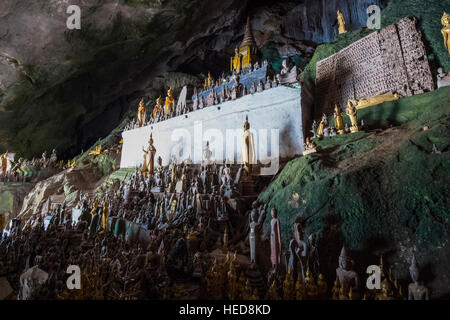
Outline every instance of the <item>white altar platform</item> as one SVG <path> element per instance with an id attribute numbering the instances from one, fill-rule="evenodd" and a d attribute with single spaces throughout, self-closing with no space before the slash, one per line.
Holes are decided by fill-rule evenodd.
<path id="1" fill-rule="evenodd" d="M 249 94 L 239 99 L 208 107 L 157 123 L 123 132 L 123 143 L 121 159 L 121 168 L 128 168 L 142 165 L 143 159 L 143 148 L 147 148 L 150 133 L 153 137 L 154 145 L 157 150 L 155 160 L 161 155 L 163 165 L 169 164 L 172 157 L 176 157 L 178 163 L 189 158 L 194 163 L 202 163 L 204 150 L 208 140 L 213 155 L 211 160 L 219 162 L 226 160 L 231 163 L 241 163 L 241 157 L 243 126 L 247 115 L 254 138 L 257 160 L 263 164 L 277 165 L 279 158 L 289 158 L 303 153 L 303 140 L 301 98 L 301 87 L 280 86 L 253 94 Z"/>

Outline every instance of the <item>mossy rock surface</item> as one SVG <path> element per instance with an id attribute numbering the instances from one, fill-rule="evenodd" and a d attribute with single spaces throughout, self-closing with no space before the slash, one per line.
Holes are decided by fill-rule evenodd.
<path id="1" fill-rule="evenodd" d="M 450 264 L 449 247 L 450 231 L 450 87 L 433 92 L 369 107 L 358 112 L 359 119 L 364 119 L 371 129 L 386 126 L 390 120 L 394 126 L 381 130 L 372 130 L 329 138 L 316 142 L 322 149 L 317 153 L 295 159 L 288 163 L 272 184 L 258 198 L 279 210 L 283 241 L 285 246 L 292 237 L 292 224 L 298 216 L 306 219 L 305 234 L 316 233 L 320 239 L 321 264 L 329 280 L 333 280 L 338 255 L 343 244 L 354 251 L 360 263 L 358 267 L 361 275 L 366 273 L 364 267 L 377 262 L 380 255 L 384 255 L 404 284 L 409 280 L 407 268 L 413 252 L 422 267 L 429 267 L 428 278 L 436 298 L 448 295 L 450 286 L 450 273 L 446 267 Z M 292 196 L 295 192 L 299 195 L 298 208 L 292 205 Z M 432 153 L 433 142 L 442 153 L 438 154 Z M 266 231 L 269 226 L 269 217 L 266 222 Z M 422 130 L 425 124 L 430 130 Z"/>

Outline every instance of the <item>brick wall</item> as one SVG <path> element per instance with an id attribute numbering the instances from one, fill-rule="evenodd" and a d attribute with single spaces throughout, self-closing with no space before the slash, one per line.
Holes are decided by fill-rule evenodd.
<path id="1" fill-rule="evenodd" d="M 355 42 L 333 55 L 316 63 L 315 118 L 319 118 L 322 113 L 333 113 L 334 103 L 345 108 L 349 99 L 361 99 L 392 91 L 402 96 L 408 96 L 434 90 L 434 85 L 424 45 L 421 39 L 421 32 L 417 29 L 415 18 L 404 18 L 397 23 L 371 34 Z"/>

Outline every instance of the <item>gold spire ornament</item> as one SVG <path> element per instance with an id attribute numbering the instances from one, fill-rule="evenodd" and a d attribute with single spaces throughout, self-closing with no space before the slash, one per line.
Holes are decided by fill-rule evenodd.
<path id="1" fill-rule="evenodd" d="M 7 169 L 7 165 L 8 161 L 7 160 L 8 152 L 4 153 L 0 158 L 0 167 L 2 171 L 3 175 L 6 175 Z"/>
<path id="2" fill-rule="evenodd" d="M 441 24 L 442 22 L 443 27 L 441 30 L 444 40 L 444 45 L 445 47 L 448 51 L 450 54 L 450 14 L 449 14 L 445 12 L 444 13 L 441 19 Z"/>
<path id="3" fill-rule="evenodd" d="M 343 16 L 339 9 L 337 12 L 338 28 L 338 33 L 341 34 L 346 33 L 347 31 L 345 24 L 345 21 Z"/>

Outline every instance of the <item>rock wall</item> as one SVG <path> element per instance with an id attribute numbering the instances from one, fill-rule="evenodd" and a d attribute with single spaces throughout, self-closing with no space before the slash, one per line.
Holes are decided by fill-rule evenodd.
<path id="1" fill-rule="evenodd" d="M 347 30 L 353 30 L 365 27 L 368 19 L 367 8 L 371 5 L 377 5 L 383 8 L 386 1 L 380 0 L 347 0 L 343 1 L 339 0 L 323 0 L 319 1 L 309 1 L 298 5 L 291 9 L 290 12 L 283 17 L 283 26 L 285 31 L 285 35 L 291 38 L 312 41 L 317 43 L 332 42 L 337 33 L 337 10 L 339 9 L 342 13 L 346 22 Z"/>
<path id="2" fill-rule="evenodd" d="M 357 99 L 366 98 L 391 91 L 402 96 L 408 96 L 434 90 L 434 84 L 420 31 L 416 27 L 416 20 L 412 18 L 404 18 L 400 22 L 373 33 L 353 43 L 332 56 L 318 62 L 316 68 L 316 103 L 315 114 L 316 118 L 322 114 L 332 112 L 335 103 L 345 108 L 349 99 Z"/>

